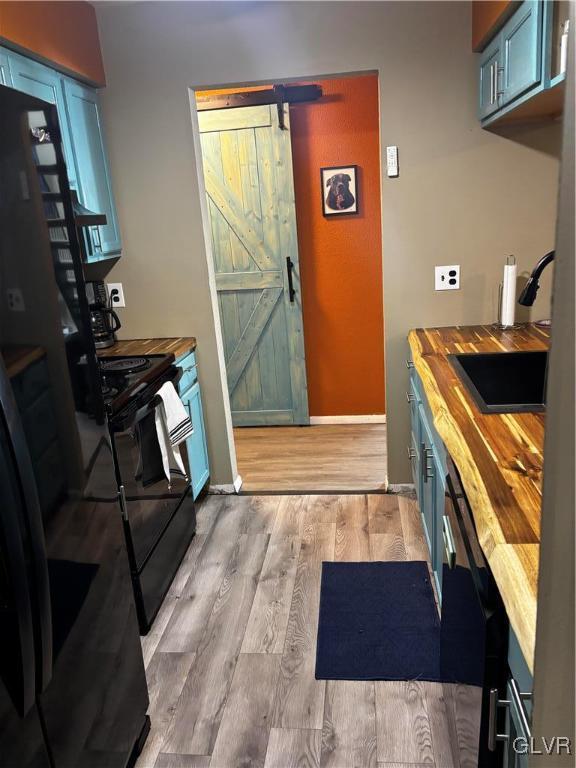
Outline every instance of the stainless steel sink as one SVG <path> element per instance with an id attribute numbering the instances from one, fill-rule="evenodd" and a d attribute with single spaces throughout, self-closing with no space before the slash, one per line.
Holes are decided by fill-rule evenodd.
<path id="1" fill-rule="evenodd" d="M 546 407 L 546 378 L 548 353 L 544 351 L 529 352 L 481 353 L 457 354 L 448 356 L 459 377 L 467 387 L 482 413 L 531 412 L 543 412 Z"/>

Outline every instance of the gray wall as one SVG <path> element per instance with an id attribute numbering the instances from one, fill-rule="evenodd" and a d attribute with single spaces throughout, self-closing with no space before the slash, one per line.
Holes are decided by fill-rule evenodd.
<path id="1" fill-rule="evenodd" d="M 124 282 L 128 306 L 122 315 L 125 337 L 196 334 L 198 341 L 214 481 L 230 482 L 233 467 L 228 455 L 224 395 L 211 305 L 188 96 L 188 88 L 284 80 L 377 70 L 380 78 L 381 145 L 398 144 L 401 177 L 382 180 L 384 289 L 390 482 L 408 482 L 410 477 L 405 448 L 408 436 L 408 410 L 405 404 L 407 333 L 410 327 L 491 322 L 496 318 L 497 288 L 506 254 L 515 253 L 521 269 L 529 269 L 554 243 L 560 127 L 556 124 L 496 132 L 482 131 L 476 117 L 475 55 L 470 50 L 470 2 L 206 3 L 97 3 L 98 20 L 108 86 L 102 94 L 103 115 L 126 254 L 111 276 Z M 462 290 L 451 293 L 433 292 L 433 265 L 453 263 L 462 265 Z M 549 316 L 550 278 L 548 274 L 533 316 Z"/>
<path id="2" fill-rule="evenodd" d="M 571 95 L 566 102 L 555 273 L 554 278 L 553 333 L 549 369 L 544 462 L 546 471 L 544 477 L 535 663 L 533 732 L 537 740 L 536 746 L 543 750 L 541 738 L 546 737 L 549 744 L 552 736 L 571 737 L 572 754 L 533 756 L 530 763 L 531 767 L 573 768 L 576 762 L 575 698 L 574 693 L 575 669 L 575 495 L 574 473 L 575 463 L 575 137 L 575 52 L 572 37 L 566 93 Z M 570 23 L 572 29 L 576 21 L 575 6 L 572 2 Z"/>

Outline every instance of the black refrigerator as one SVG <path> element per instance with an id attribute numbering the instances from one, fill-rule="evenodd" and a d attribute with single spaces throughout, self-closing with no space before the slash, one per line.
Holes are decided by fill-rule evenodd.
<path id="1" fill-rule="evenodd" d="M 78 239 L 54 106 L 0 85 L 0 459 L 0 767 L 5 768 L 123 768 L 133 761 L 147 734 L 148 695 L 119 504 L 115 491 L 114 470 L 85 292 Z"/>

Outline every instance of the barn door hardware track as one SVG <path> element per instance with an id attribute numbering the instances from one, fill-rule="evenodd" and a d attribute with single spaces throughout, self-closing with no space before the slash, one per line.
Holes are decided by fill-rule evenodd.
<path id="1" fill-rule="evenodd" d="M 278 112 L 279 126 L 283 131 L 286 127 L 282 105 L 286 103 L 291 104 L 310 102 L 319 100 L 323 95 L 321 85 L 303 85 L 287 86 L 279 84 L 269 89 L 241 92 L 228 94 L 197 96 L 197 110 L 201 111 L 263 105 L 269 104 L 276 105 Z"/>

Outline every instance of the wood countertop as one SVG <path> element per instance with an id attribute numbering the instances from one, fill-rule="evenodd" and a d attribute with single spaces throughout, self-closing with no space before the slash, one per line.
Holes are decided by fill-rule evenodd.
<path id="1" fill-rule="evenodd" d="M 1 348 L 1 352 L 6 368 L 9 377 L 12 378 L 16 376 L 37 360 L 41 359 L 46 354 L 44 348 L 39 346 L 5 345 Z"/>
<path id="2" fill-rule="evenodd" d="M 108 348 L 97 350 L 98 355 L 103 357 L 120 356 L 144 356 L 156 354 L 174 354 L 176 359 L 186 354 L 195 350 L 197 345 L 195 337 L 181 337 L 179 338 L 168 338 L 146 339 L 123 340 L 117 341 L 115 345 Z"/>
<path id="3" fill-rule="evenodd" d="M 546 350 L 550 344 L 549 330 L 528 323 L 515 330 L 502 331 L 492 326 L 480 326 L 415 329 L 410 332 L 409 341 L 415 367 L 420 377 L 433 414 L 434 424 L 459 472 L 472 509 L 481 546 L 487 558 L 502 596 L 509 618 L 530 670 L 533 666 L 536 626 L 537 592 L 545 415 L 541 413 L 482 414 L 447 358 L 452 353 L 524 351 Z"/>

